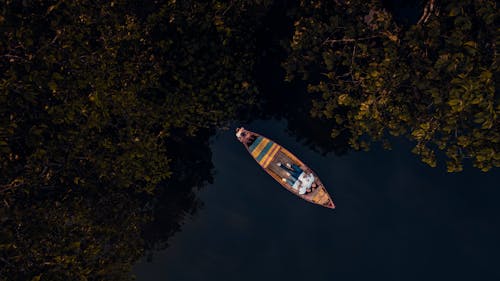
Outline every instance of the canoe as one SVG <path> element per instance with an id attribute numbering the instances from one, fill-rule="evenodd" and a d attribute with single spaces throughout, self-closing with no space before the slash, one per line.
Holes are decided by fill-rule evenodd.
<path id="1" fill-rule="evenodd" d="M 315 173 L 299 159 L 286 149 L 270 139 L 263 136 L 257 133 L 246 130 L 242 127 L 236 129 L 236 135 L 238 139 L 245 147 L 251 155 L 263 169 L 286 189 L 303 199 L 309 202 L 320 205 L 324 207 L 334 209 L 335 207 L 334 203 L 323 184 Z"/>

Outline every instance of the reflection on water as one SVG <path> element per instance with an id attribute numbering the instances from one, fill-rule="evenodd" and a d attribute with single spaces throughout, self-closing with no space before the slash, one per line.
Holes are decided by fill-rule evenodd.
<path id="1" fill-rule="evenodd" d="M 497 238 L 500 234 L 499 207 L 496 201 L 500 194 L 496 184 L 500 179 L 500 174 L 497 170 L 486 174 L 473 169 L 457 174 L 446 173 L 443 169 L 433 169 L 422 163 L 408 152 L 408 143 L 397 143 L 392 151 L 376 149 L 370 152 L 351 153 L 340 157 L 333 154 L 323 156 L 286 133 L 286 121 L 262 120 L 247 124 L 248 129 L 264 134 L 292 151 L 315 170 L 337 203 L 337 210 L 325 209 L 306 202 L 286 191 L 260 168 L 235 138 L 232 131 L 220 131 L 213 139 L 211 146 L 216 175 L 213 183 L 198 193 L 205 206 L 195 219 L 189 219 L 182 232 L 177 233 L 170 241 L 171 245 L 167 250 L 157 252 L 152 263 L 140 262 L 135 269 L 138 281 L 162 280 L 166 277 L 173 280 L 346 280 L 496 280 L 500 277 L 497 267 L 500 244 Z"/>
<path id="2" fill-rule="evenodd" d="M 349 149 L 347 141 L 347 131 L 332 141 L 331 130 L 338 127 L 333 120 L 322 120 L 315 118 L 311 118 L 310 112 L 311 108 L 311 100 L 306 89 L 306 83 L 297 80 L 289 82 L 284 81 L 285 71 L 281 65 L 287 56 L 282 40 L 292 37 L 293 18 L 287 15 L 287 11 L 292 10 L 295 6 L 287 1 L 278 1 L 262 20 L 262 25 L 257 34 L 257 48 L 260 52 L 257 61 L 255 74 L 261 94 L 263 93 L 260 111 L 254 114 L 251 120 L 267 118 L 287 119 L 287 131 L 299 141 L 307 145 L 312 149 L 323 154 L 333 152 L 339 155 L 346 153 Z"/>
<path id="3" fill-rule="evenodd" d="M 175 176 L 164 183 L 159 187 L 154 197 L 148 203 L 148 209 L 152 219 L 142 230 L 145 246 L 146 253 L 149 259 L 153 259 L 153 251 L 162 250 L 168 247 L 168 238 L 180 230 L 186 216 L 187 215 L 193 216 L 202 206 L 202 202 L 196 198 L 195 191 L 199 189 L 208 183 L 213 183 L 213 173 L 212 154 L 208 142 L 209 132 L 204 132 L 199 134 L 197 138 L 185 138 L 172 139 L 168 145 L 172 152 L 173 161 L 171 164 L 172 170 Z"/>

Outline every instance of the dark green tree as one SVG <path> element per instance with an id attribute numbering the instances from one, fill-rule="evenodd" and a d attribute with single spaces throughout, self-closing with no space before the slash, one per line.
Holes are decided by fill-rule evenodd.
<path id="1" fill-rule="evenodd" d="M 171 172 L 178 172 L 168 163 L 182 163 L 183 155 L 171 151 L 172 138 L 190 138 L 202 130 L 223 124 L 240 110 L 254 102 L 256 89 L 252 80 L 254 40 L 253 33 L 260 14 L 264 12 L 269 1 L 151 1 L 144 4 L 126 0 L 110 1 L 14 1 L 0 0 L 0 261 L 0 280 L 125 280 L 130 278 L 129 269 L 144 250 L 141 227 L 152 218 L 148 208 L 157 188 L 190 189 L 192 184 L 184 184 Z M 159 193 L 191 199 L 190 192 L 163 191 Z M 204 176 L 195 185 L 203 184 Z"/>
<path id="2" fill-rule="evenodd" d="M 40 197 L 18 195 L 3 200 L 3 205 L 0 214 L 0 221 L 2 228 L 0 232 L 0 280 L 118 280 L 130 280 L 130 270 L 135 261 L 143 254 L 143 244 L 140 228 L 147 218 L 141 211 L 139 201 L 129 194 L 120 192 L 88 194 L 88 192 L 73 192 L 78 194 L 55 195 Z"/>
<path id="3" fill-rule="evenodd" d="M 500 110 L 493 75 L 498 73 L 495 43 L 498 37 L 498 30 L 494 27 L 499 15 L 495 1 L 439 1 L 439 16 L 426 10 L 425 18 L 407 29 L 399 27 L 379 1 L 301 1 L 300 14 L 295 23 L 295 32 L 290 44 L 289 56 L 284 64 L 289 80 L 300 74 L 309 84 L 309 91 L 313 93 L 313 116 L 332 119 L 349 131 L 351 145 L 356 149 L 368 149 L 372 141 L 382 141 L 387 148 L 389 136 L 405 136 L 416 143 L 413 151 L 432 167 L 436 166 L 436 152 L 441 151 L 446 155 L 448 171 L 461 171 L 464 159 L 471 159 L 474 166 L 486 171 L 500 165 L 499 141 L 500 137 L 498 114 Z M 332 130 L 332 137 L 338 136 L 342 131 Z"/>

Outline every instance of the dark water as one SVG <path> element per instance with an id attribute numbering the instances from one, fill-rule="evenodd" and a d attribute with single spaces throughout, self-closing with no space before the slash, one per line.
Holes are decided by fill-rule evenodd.
<path id="1" fill-rule="evenodd" d="M 305 85 L 300 82 L 289 84 L 283 82 L 284 72 L 280 65 L 286 54 L 281 48 L 281 41 L 289 38 L 293 22 L 285 14 L 288 1 L 279 1 L 263 21 L 257 42 L 258 55 L 255 76 L 265 101 L 257 114 L 260 119 L 244 124 L 246 128 L 268 136 L 290 150 L 315 170 L 329 190 L 337 206 L 335 211 L 307 203 L 285 190 L 260 168 L 234 136 L 233 130 L 220 130 L 211 139 L 209 146 L 200 146 L 197 153 L 203 154 L 202 161 L 197 161 L 194 152 L 188 161 L 195 172 L 182 173 L 185 179 L 179 181 L 187 187 L 209 181 L 207 185 L 196 193 L 196 213 L 181 215 L 185 218 L 173 231 L 167 222 L 171 220 L 168 212 L 158 212 L 156 222 L 151 226 L 152 242 L 165 229 L 164 243 L 137 263 L 134 270 L 138 281 L 165 280 L 380 280 L 500 280 L 500 206 L 497 202 L 500 197 L 500 173 L 497 169 L 485 174 L 469 166 L 462 173 L 448 174 L 443 168 L 431 169 L 410 152 L 411 144 L 403 142 L 395 143 L 392 152 L 373 147 L 372 152 L 354 152 L 349 150 L 344 137 L 333 141 L 328 134 L 335 124 L 311 119 L 309 115 L 310 101 Z M 401 22 L 417 22 L 422 6 L 422 1 L 413 1 L 409 4 L 387 1 L 387 8 L 394 11 Z"/>
<path id="2" fill-rule="evenodd" d="M 396 22 L 401 25 L 406 25 L 413 24 L 417 23 L 420 17 L 422 16 L 423 8 L 427 2 L 422 0 L 407 0 L 403 1 L 399 0 L 383 0 L 382 2 L 384 6 L 393 16 Z"/>
<path id="3" fill-rule="evenodd" d="M 499 170 L 483 173 L 468 166 L 463 173 L 450 174 L 441 169 L 434 169 L 422 164 L 410 151 L 410 144 L 398 143 L 391 152 L 375 148 L 370 152 L 353 152 L 339 156 L 331 153 L 324 156 L 286 133 L 286 121 L 268 120 L 256 120 L 245 127 L 268 136 L 292 151 L 316 171 L 332 195 L 337 206 L 337 210 L 330 210 L 306 202 L 285 190 L 261 169 L 235 138 L 232 131 L 219 131 L 211 141 L 212 156 L 215 172 L 214 182 L 197 193 L 204 206 L 194 217 L 187 218 L 183 229 L 170 239 L 169 248 L 154 253 L 152 262 L 140 261 L 134 269 L 138 281 L 157 280 L 403 280 L 500 280 L 500 207 Z"/>

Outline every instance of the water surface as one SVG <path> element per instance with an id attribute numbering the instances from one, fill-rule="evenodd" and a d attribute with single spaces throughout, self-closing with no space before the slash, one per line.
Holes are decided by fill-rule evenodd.
<path id="1" fill-rule="evenodd" d="M 140 261 L 134 270 L 138 281 L 157 280 L 334 280 L 500 280 L 500 252 L 499 187 L 500 173 L 496 170 L 484 173 L 467 166 L 464 172 L 451 174 L 439 168 L 430 168 L 410 153 L 411 145 L 399 142 L 391 152 L 376 148 L 369 152 L 353 152 L 340 156 L 331 153 L 323 156 L 286 133 L 287 121 L 269 120 L 258 120 L 244 126 L 273 139 L 290 150 L 316 171 L 333 197 L 338 209 L 332 210 L 311 204 L 286 191 L 260 168 L 236 139 L 232 130 L 219 132 L 211 139 L 212 159 L 215 169 L 214 183 L 205 187 L 198 194 L 205 206 L 194 216 L 187 219 L 182 230 L 172 237 L 166 250 L 154 253 L 152 262 Z"/>

